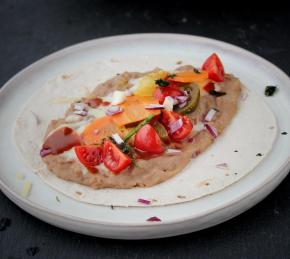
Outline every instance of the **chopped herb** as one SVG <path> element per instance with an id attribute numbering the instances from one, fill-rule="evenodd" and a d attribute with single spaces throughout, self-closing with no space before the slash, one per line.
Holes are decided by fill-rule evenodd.
<path id="1" fill-rule="evenodd" d="M 155 82 L 158 86 L 165 87 L 169 85 L 169 82 L 165 80 L 161 79 L 156 80 Z"/>
<path id="2" fill-rule="evenodd" d="M 273 96 L 275 93 L 277 89 L 277 87 L 275 86 L 266 86 L 264 93 L 266 96 Z"/>
<path id="3" fill-rule="evenodd" d="M 226 95 L 226 93 L 224 92 L 219 92 L 214 90 L 210 90 L 209 93 L 211 95 L 218 97 Z"/>
<path id="4" fill-rule="evenodd" d="M 255 155 L 261 157 L 263 155 L 260 153 L 258 153 Z"/>
<path id="5" fill-rule="evenodd" d="M 287 135 L 289 133 L 285 132 L 282 132 L 281 135 Z"/>
<path id="6" fill-rule="evenodd" d="M 194 72 L 198 74 L 202 73 L 196 68 L 194 68 Z"/>
<path id="7" fill-rule="evenodd" d="M 11 225 L 11 220 L 8 218 L 4 218 L 6 217 L 2 218 L 1 217 L 0 224 L 0 231 L 4 231 L 5 229 Z"/>
<path id="8" fill-rule="evenodd" d="M 167 77 L 172 79 L 177 75 L 175 74 L 170 74 L 171 75 L 167 75 L 169 76 Z"/>
<path id="9" fill-rule="evenodd" d="M 141 168 L 137 163 L 136 159 L 133 159 L 132 162 L 133 166 L 138 167 L 136 168 Z"/>
<path id="10" fill-rule="evenodd" d="M 56 196 L 56 201 L 60 203 L 60 200 L 58 196 Z"/>
<path id="11" fill-rule="evenodd" d="M 153 119 L 154 115 L 152 114 L 150 115 L 139 124 L 126 135 L 124 139 L 124 142 L 127 142 L 132 136 L 138 132 L 138 130 L 148 123 Z"/>
<path id="12" fill-rule="evenodd" d="M 26 249 L 26 253 L 30 256 L 34 256 L 38 253 L 39 253 L 40 250 L 39 247 L 31 247 Z"/>

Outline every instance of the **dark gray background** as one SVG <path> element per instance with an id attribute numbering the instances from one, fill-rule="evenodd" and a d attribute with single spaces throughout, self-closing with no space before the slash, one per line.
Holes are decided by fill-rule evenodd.
<path id="1" fill-rule="evenodd" d="M 69 45 L 90 39 L 111 35 L 142 32 L 170 32 L 200 35 L 218 39 L 232 43 L 257 53 L 280 67 L 289 75 L 290 71 L 290 12 L 286 5 L 278 7 L 276 0 L 270 5 L 271 12 L 255 8 L 243 1 L 233 2 L 232 6 L 217 3 L 210 11 L 211 4 L 191 1 L 177 1 L 173 4 L 165 1 L 104 1 L 74 0 L 68 1 L 46 0 L 30 1 L 2 0 L 0 4 L 0 85 L 4 84 L 7 80 L 21 69 L 44 56 Z M 108 240 L 75 234 L 53 227 L 34 218 L 21 210 L 0 193 L 0 217 L 9 217 L 12 225 L 0 233 L 0 258 L 31 258 L 26 252 L 26 248 L 38 246 L 40 250 L 34 257 L 37 258 L 169 258 L 290 258 L 290 178 L 288 177 L 271 195 L 258 205 L 234 219 L 213 228 L 195 233 L 161 240 L 141 241 L 128 241 Z"/>

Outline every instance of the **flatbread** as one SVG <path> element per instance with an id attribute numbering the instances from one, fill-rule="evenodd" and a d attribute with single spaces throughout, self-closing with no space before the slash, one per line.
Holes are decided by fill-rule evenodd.
<path id="1" fill-rule="evenodd" d="M 126 206 L 145 206 L 137 201 L 141 198 L 153 201 L 149 206 L 158 206 L 189 201 L 219 191 L 235 182 L 253 170 L 266 156 L 270 151 L 276 136 L 277 127 L 273 114 L 259 96 L 252 91 L 244 87 L 242 95 L 243 97 L 239 104 L 238 112 L 232 122 L 222 135 L 218 137 L 214 144 L 203 153 L 188 164 L 185 169 L 176 176 L 160 184 L 148 188 L 114 189 L 109 188 L 97 190 L 75 183 L 63 180 L 48 171 L 39 154 L 47 126 L 52 119 L 63 117 L 72 100 L 85 96 L 97 85 L 95 78 L 99 71 L 92 69 L 86 69 L 70 76 L 61 76 L 49 82 L 29 100 L 16 121 L 15 130 L 15 142 L 22 156 L 32 168 L 47 184 L 68 196 L 83 202 L 101 205 Z M 216 166 L 223 163 L 227 163 L 227 167 Z"/>

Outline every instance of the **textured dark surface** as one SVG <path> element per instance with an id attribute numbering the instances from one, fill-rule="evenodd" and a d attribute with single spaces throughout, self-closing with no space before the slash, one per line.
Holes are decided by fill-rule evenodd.
<path id="1" fill-rule="evenodd" d="M 257 53 L 282 68 L 286 73 L 290 74 L 290 12 L 285 5 L 275 10 L 273 2 L 271 11 L 254 10 L 240 2 L 241 7 L 235 1 L 233 7 L 221 8 L 216 6 L 215 11 L 207 11 L 206 6 L 198 5 L 193 1 L 178 1 L 174 4 L 166 4 L 166 2 L 106 1 L 73 0 L 69 1 L 46 0 L 30 1 L 2 0 L 0 6 L 0 86 L 21 69 L 40 58 L 64 47 L 86 40 L 111 35 L 142 32 L 170 32 L 200 35 L 214 38 L 235 44 Z M 213 228 L 196 233 L 161 240 L 143 241 L 123 241 L 94 238 L 72 233 L 53 227 L 34 218 L 21 210 L 0 193 L 0 217 L 10 218 L 11 222 L 0 233 L 0 258 L 70 258 L 202 258 L 290 258 L 290 178 L 288 177 L 274 192 L 258 205 L 234 219 Z"/>

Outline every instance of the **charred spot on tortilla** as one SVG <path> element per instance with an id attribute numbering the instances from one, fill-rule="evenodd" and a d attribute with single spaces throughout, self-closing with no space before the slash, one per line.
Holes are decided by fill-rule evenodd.
<path id="1" fill-rule="evenodd" d="M 263 156 L 262 153 L 257 153 L 256 156 L 259 157 Z"/>
<path id="2" fill-rule="evenodd" d="M 288 132 L 285 131 L 280 134 L 282 135 L 288 135 Z"/>

